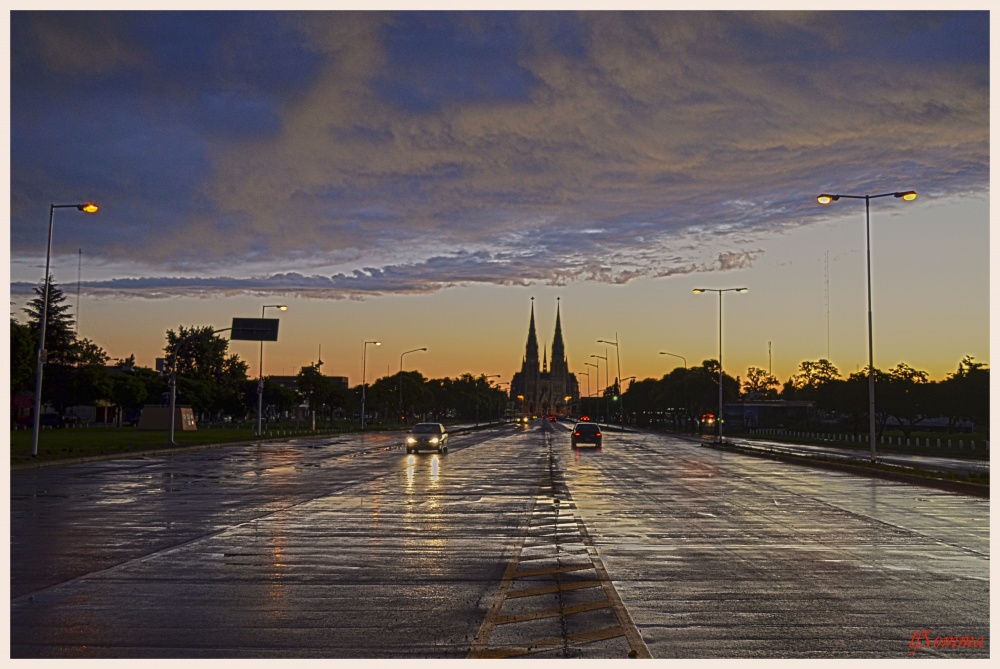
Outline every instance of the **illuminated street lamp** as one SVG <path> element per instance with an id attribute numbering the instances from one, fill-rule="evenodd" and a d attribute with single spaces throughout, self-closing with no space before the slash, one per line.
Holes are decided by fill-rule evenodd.
<path id="1" fill-rule="evenodd" d="M 618 336 L 616 331 L 616 336 L 615 341 L 598 340 L 598 343 L 603 343 L 615 346 L 616 350 L 617 371 L 619 387 L 619 395 L 623 395 L 620 384 L 623 383 L 621 375 Z M 622 397 L 620 398 L 619 409 L 621 416 L 621 429 L 624 433 L 624 424 L 625 414 Z"/>
<path id="2" fill-rule="evenodd" d="M 610 386 L 610 382 L 608 368 L 608 355 L 602 356 L 593 354 L 589 357 L 601 359 L 605 360 L 605 367 L 606 375 L 605 380 L 606 386 Z M 605 401 L 605 415 L 610 413 L 608 407 L 606 398 Z M 598 391 L 600 391 L 599 380 L 599 373 L 598 376 Z M 611 418 L 608 414 L 607 418 Z M 606 351 L 607 354 L 607 348 Z"/>
<path id="3" fill-rule="evenodd" d="M 80 211 L 87 213 L 94 213 L 98 212 L 98 206 L 91 202 L 79 204 L 68 204 L 62 205 L 50 204 L 50 219 L 49 223 L 41 319 L 39 329 L 40 330 L 36 364 L 35 405 L 31 458 L 37 458 L 40 427 L 41 407 L 41 398 L 43 378 L 43 366 L 46 361 L 47 355 L 45 344 L 50 281 L 49 276 L 50 260 L 53 234 L 54 212 L 55 208 L 76 208 Z"/>
<path id="4" fill-rule="evenodd" d="M 587 395 L 589 398 L 590 394 L 590 373 L 585 371 L 583 372 L 578 372 L 578 374 L 586 376 L 588 380 L 587 382 L 588 388 Z M 584 363 L 587 364 L 591 364 L 589 363 Z"/>
<path id="5" fill-rule="evenodd" d="M 363 432 L 365 425 L 365 409 L 366 387 L 366 359 L 367 345 L 372 344 L 376 346 L 381 346 L 381 342 L 377 341 L 364 341 L 363 346 L 363 368 L 362 391 L 361 414 L 361 429 Z"/>
<path id="6" fill-rule="evenodd" d="M 718 442 L 722 444 L 723 438 L 723 376 L 722 353 L 722 294 L 725 292 L 731 292 L 744 293 L 748 292 L 748 288 L 743 287 L 741 288 L 713 289 L 703 289 L 699 288 L 693 289 L 693 294 L 699 294 L 705 292 L 717 292 L 719 296 L 719 399 L 719 404 L 717 420 L 718 430 Z"/>
<path id="7" fill-rule="evenodd" d="M 257 434 L 259 438 L 262 434 L 262 400 L 264 385 L 262 374 L 263 354 L 263 338 L 260 343 L 260 360 L 258 388 Z M 262 305 L 262 320 L 264 317 L 264 312 L 266 308 L 275 308 L 281 311 L 285 311 L 289 308 L 285 305 Z"/>
<path id="8" fill-rule="evenodd" d="M 821 194 L 816 198 L 820 204 L 827 205 L 837 201 L 842 198 L 857 199 L 864 199 L 866 210 L 866 238 L 867 272 L 868 324 L 868 349 L 869 357 L 868 376 L 869 396 L 870 458 L 871 462 L 876 462 L 876 446 L 875 442 L 876 428 L 874 384 L 872 305 L 871 272 L 870 219 L 870 199 L 892 196 L 907 201 L 914 201 L 918 195 L 914 190 L 897 192 L 885 193 L 874 195 L 841 195 Z"/>
<path id="9" fill-rule="evenodd" d="M 402 419 L 403 413 L 403 406 L 402 383 L 402 372 L 403 358 L 406 354 L 419 351 L 427 351 L 426 347 L 409 350 L 401 353 L 400 358 L 399 387 L 399 414 Z"/>
<path id="10" fill-rule="evenodd" d="M 687 383 L 688 369 L 686 358 L 683 356 L 667 352 L 660 352 L 659 355 L 666 355 L 678 358 L 682 360 L 684 365 L 684 375 L 682 383 L 682 392 L 684 407 L 685 424 L 688 424 L 687 418 L 688 414 L 687 397 L 686 387 Z M 676 419 L 675 421 L 675 427 L 676 425 Z"/>

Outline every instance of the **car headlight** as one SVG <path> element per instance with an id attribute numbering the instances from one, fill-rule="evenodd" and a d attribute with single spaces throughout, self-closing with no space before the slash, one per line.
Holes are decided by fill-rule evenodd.
<path id="1" fill-rule="evenodd" d="M 416 443 L 416 439 L 411 436 L 412 437 L 408 437 L 406 441 L 408 444 L 412 444 Z"/>
<path id="2" fill-rule="evenodd" d="M 430 439 L 430 443 L 435 444 L 439 442 L 439 438 L 437 437 L 433 437 Z"/>

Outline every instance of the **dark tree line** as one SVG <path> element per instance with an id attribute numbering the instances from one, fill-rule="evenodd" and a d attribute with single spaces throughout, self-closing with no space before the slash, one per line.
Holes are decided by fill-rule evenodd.
<path id="1" fill-rule="evenodd" d="M 168 400 L 167 375 L 134 366 L 134 356 L 110 362 L 103 348 L 88 339 L 78 339 L 65 294 L 51 279 L 46 324 L 46 361 L 42 400 L 62 415 L 67 407 L 105 402 L 123 410 L 137 410 L 145 404 L 165 404 Z M 989 367 L 965 356 L 954 373 L 940 381 L 929 381 L 927 373 L 901 363 L 887 371 L 876 369 L 876 423 L 881 432 L 890 420 L 908 435 L 929 418 L 947 418 L 952 429 L 965 420 L 974 423 L 979 431 L 989 430 Z M 178 402 L 191 405 L 201 421 L 225 415 L 242 418 L 256 415 L 257 381 L 248 377 L 248 364 L 228 351 L 228 342 L 207 326 L 180 327 L 166 332 L 164 355 L 168 368 L 176 363 Z M 419 372 L 411 371 L 381 377 L 365 388 L 366 421 L 391 422 L 448 418 L 485 422 L 504 414 L 507 404 L 506 394 L 482 375 L 465 374 L 457 378 L 425 379 Z M 678 367 L 659 379 L 646 379 L 629 384 L 622 396 L 616 380 L 600 397 L 581 399 L 582 412 L 608 422 L 618 422 L 623 403 L 629 423 L 642 425 L 654 420 L 671 422 L 679 429 L 690 426 L 700 415 L 719 412 L 719 363 L 710 359 L 693 368 Z M 759 399 L 807 400 L 851 431 L 865 432 L 868 422 L 868 390 L 867 369 L 844 377 L 830 361 L 822 360 L 800 362 L 799 371 L 783 384 L 764 370 L 751 367 L 743 380 L 723 374 L 723 402 Z M 362 387 L 344 388 L 333 379 L 320 374 L 319 364 L 303 367 L 297 377 L 297 392 L 268 379 L 264 382 L 265 415 L 279 415 L 304 406 L 324 418 L 360 418 Z M 10 380 L 12 393 L 34 394 L 36 352 L 43 304 L 43 285 L 23 310 L 27 317 L 25 324 L 11 318 Z"/>
<path id="2" fill-rule="evenodd" d="M 887 371 L 875 369 L 876 425 L 881 435 L 890 421 L 908 437 L 928 419 L 947 418 L 951 430 L 966 421 L 974 423 L 978 431 L 989 432 L 989 367 L 967 356 L 960 361 L 956 371 L 940 381 L 929 380 L 927 373 L 901 363 Z M 743 400 L 810 400 L 828 418 L 839 421 L 839 427 L 856 432 L 866 432 L 869 420 L 868 369 L 863 369 L 844 378 L 836 367 L 826 359 L 800 362 L 799 371 L 779 388 L 779 381 L 762 369 L 750 367 L 745 380 L 723 374 L 723 402 L 728 403 Z M 647 379 L 631 384 L 624 393 L 624 403 L 631 422 L 641 424 L 663 419 L 664 414 L 678 427 L 692 424 L 691 420 L 705 414 L 718 412 L 718 361 L 706 359 L 700 367 L 674 369 L 659 380 Z"/>
<path id="3" fill-rule="evenodd" d="M 166 332 L 164 349 L 165 373 L 135 366 L 134 354 L 109 366 L 109 356 L 94 341 L 76 338 L 75 323 L 63 290 L 50 279 L 46 332 L 47 361 L 45 365 L 42 400 L 62 416 L 68 407 L 104 402 L 124 412 L 136 413 L 145 404 L 166 404 L 169 400 L 168 376 L 171 369 L 177 369 L 177 403 L 191 405 L 200 422 L 230 416 L 240 419 L 255 416 L 257 405 L 257 381 L 248 377 L 249 365 L 228 350 L 229 341 L 215 333 L 211 326 L 182 326 Z M 426 379 L 418 372 L 406 372 L 377 379 L 366 388 L 366 413 L 377 421 L 411 421 L 413 417 L 440 419 L 484 420 L 499 417 L 506 408 L 506 395 L 483 376 L 463 375 L 458 378 Z M 318 364 L 301 368 L 294 391 L 268 378 L 264 378 L 263 399 L 266 417 L 290 413 L 303 406 L 326 419 L 360 417 L 362 386 L 347 389 L 330 377 L 322 376 Z M 44 285 L 35 288 L 35 296 L 24 309 L 27 319 L 24 324 L 11 317 L 11 393 L 34 394 L 36 354 L 44 296 Z"/>

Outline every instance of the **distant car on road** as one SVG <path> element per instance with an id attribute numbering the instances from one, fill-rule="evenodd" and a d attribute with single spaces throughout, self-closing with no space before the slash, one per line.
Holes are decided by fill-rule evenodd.
<path id="1" fill-rule="evenodd" d="M 602 433 L 598 424 L 591 422 L 581 422 L 576 425 L 573 431 L 571 438 L 572 447 L 577 449 L 579 444 L 584 443 L 592 444 L 599 449 L 602 445 Z"/>
<path id="2" fill-rule="evenodd" d="M 447 446 L 448 434 L 442 424 L 438 423 L 417 423 L 411 430 L 406 439 L 406 453 L 415 453 L 422 449 L 435 450 L 440 453 L 447 453 Z"/>

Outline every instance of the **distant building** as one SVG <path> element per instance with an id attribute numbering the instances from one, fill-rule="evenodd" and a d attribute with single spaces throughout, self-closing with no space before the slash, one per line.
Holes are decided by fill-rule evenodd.
<path id="1" fill-rule="evenodd" d="M 540 363 L 534 316 L 533 297 L 527 344 L 520 371 L 514 374 L 510 386 L 510 401 L 516 412 L 531 414 L 548 414 L 567 415 L 575 413 L 580 399 L 578 382 L 574 374 L 569 372 L 562 335 L 560 313 L 558 302 L 554 337 L 551 352 L 551 369 L 548 365 L 547 354 L 543 351 Z"/>
<path id="2" fill-rule="evenodd" d="M 724 405 L 725 412 L 724 417 L 727 424 L 734 427 L 741 427 L 749 429 L 768 428 L 788 428 L 798 425 L 811 418 L 815 415 L 815 405 L 814 401 L 790 400 L 746 400 L 737 402 L 731 402 Z"/>
<path id="3" fill-rule="evenodd" d="M 298 392 L 298 376 L 267 376 L 269 380 L 281 386 L 293 391 Z M 348 377 L 336 376 L 327 376 L 326 378 L 341 386 L 345 390 L 349 389 L 348 381 Z"/>

